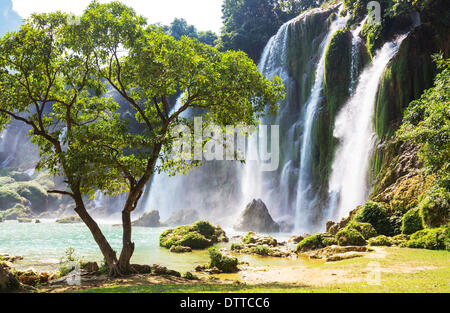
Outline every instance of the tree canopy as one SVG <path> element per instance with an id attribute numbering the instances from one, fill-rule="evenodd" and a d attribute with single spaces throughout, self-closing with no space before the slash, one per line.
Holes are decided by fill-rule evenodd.
<path id="1" fill-rule="evenodd" d="M 76 204 L 76 211 L 92 232 L 113 275 L 131 271 L 129 262 L 135 246 L 131 239 L 131 213 L 136 207 L 145 186 L 155 171 L 184 171 L 194 165 L 183 161 L 174 162 L 164 148 L 169 147 L 175 139 L 171 134 L 172 129 L 182 123 L 192 123 L 193 114 L 181 116 L 183 112 L 198 109 L 203 113 L 205 126 L 212 123 L 220 126 L 241 124 L 256 125 L 259 116 L 266 112 L 268 106 L 270 112 L 276 112 L 276 102 L 283 97 L 283 87 L 279 78 L 265 79 L 256 66 L 243 52 L 228 51 L 224 53 L 183 35 L 178 41 L 158 27 L 146 25 L 146 20 L 129 7 L 117 2 L 104 4 L 94 1 L 88 6 L 78 23 L 69 23 L 65 13 L 35 14 L 16 32 L 9 33 L 0 40 L 0 125 L 4 126 L 12 119 L 20 120 L 31 127 L 32 142 L 38 145 L 40 153 L 39 169 L 49 169 L 55 175 L 65 176 L 68 189 L 48 191 L 71 196 Z M 97 189 L 109 194 L 128 193 L 122 216 L 124 233 L 122 251 L 119 259 L 85 208 L 82 194 L 92 195 Z M 128 120 L 118 113 L 119 108 L 118 99 L 108 96 L 107 90 L 115 90 L 139 126 L 139 131 L 131 131 Z M 180 92 L 184 93 L 180 104 L 176 109 L 169 99 Z M 158 159 L 162 160 L 160 168 L 156 168 Z"/>

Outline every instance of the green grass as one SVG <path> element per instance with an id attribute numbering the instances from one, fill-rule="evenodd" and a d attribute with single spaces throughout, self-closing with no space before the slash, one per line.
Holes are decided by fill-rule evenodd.
<path id="1" fill-rule="evenodd" d="M 332 293 L 340 292 L 361 293 L 374 293 L 382 292 L 395 293 L 411 292 L 416 293 L 450 293 L 450 252 L 418 249 L 383 247 L 382 251 L 386 254 L 381 258 L 379 252 L 372 252 L 361 258 L 350 259 L 332 263 L 308 264 L 308 267 L 335 269 L 352 269 L 352 275 L 356 278 L 367 277 L 370 267 L 376 262 L 381 271 L 379 284 L 371 284 L 365 279 L 352 283 L 341 283 L 324 286 L 308 286 L 277 284 L 249 285 L 236 283 L 232 284 L 201 283 L 181 285 L 169 284 L 127 285 L 113 285 L 101 288 L 88 289 L 77 291 L 83 293 L 226 293 L 230 292 L 239 293 Z M 417 268 L 422 269 L 417 272 Z"/>

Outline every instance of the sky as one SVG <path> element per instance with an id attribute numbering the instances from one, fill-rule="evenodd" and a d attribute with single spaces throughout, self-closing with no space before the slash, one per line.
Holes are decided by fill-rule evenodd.
<path id="1" fill-rule="evenodd" d="M 219 33 L 222 26 L 221 15 L 221 7 L 223 0 L 122 0 L 121 2 L 134 8 L 137 13 L 147 17 L 149 23 L 160 23 L 168 25 L 172 22 L 175 17 L 183 18 L 190 24 L 194 25 L 199 30 L 210 30 Z M 13 8 L 21 17 L 26 18 L 32 13 L 45 13 L 59 10 L 65 12 L 69 12 L 80 15 L 92 0 L 76 0 L 72 1 L 62 0 L 12 0 L 13 4 Z M 103 3 L 109 0 L 100 0 Z"/>

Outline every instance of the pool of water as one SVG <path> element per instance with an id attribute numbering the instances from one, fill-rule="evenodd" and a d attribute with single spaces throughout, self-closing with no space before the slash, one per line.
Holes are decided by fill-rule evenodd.
<path id="1" fill-rule="evenodd" d="M 16 264 L 20 268 L 32 267 L 37 270 L 44 271 L 51 271 L 56 269 L 58 263 L 64 255 L 66 249 L 70 247 L 74 248 L 77 255 L 87 260 L 101 262 L 102 257 L 98 247 L 87 227 L 83 224 L 59 224 L 52 221 L 42 221 L 38 224 L 33 223 L 21 224 L 14 221 L 8 221 L 0 224 L 0 253 L 23 256 L 24 260 Z M 191 253 L 178 254 L 172 253 L 168 250 L 159 246 L 159 236 L 166 228 L 155 228 L 133 227 L 133 239 L 136 248 L 132 259 L 132 263 L 143 264 L 159 264 L 181 272 L 192 271 L 196 265 L 208 263 L 209 259 L 207 250 L 196 250 Z M 254 266 L 263 266 L 267 265 L 284 266 L 297 265 L 305 260 L 241 255 L 236 255 L 241 261 L 245 261 Z M 105 236 L 116 251 L 120 252 L 122 237 L 122 227 L 104 224 L 100 226 Z M 231 237 L 242 233 L 226 230 L 227 235 Z M 279 234 L 275 236 L 279 240 L 286 240 L 288 235 Z M 230 243 L 221 243 L 216 245 L 217 248 L 228 246 Z"/>

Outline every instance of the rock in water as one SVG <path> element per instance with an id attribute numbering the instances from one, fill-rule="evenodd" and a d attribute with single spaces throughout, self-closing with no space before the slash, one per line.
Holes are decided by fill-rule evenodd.
<path id="1" fill-rule="evenodd" d="M 194 222 L 199 220 L 199 215 L 197 211 L 193 209 L 182 209 L 173 213 L 169 218 L 164 224 L 171 226 L 185 225 L 194 223 Z"/>
<path id="2" fill-rule="evenodd" d="M 142 215 L 139 219 L 134 222 L 133 221 L 133 226 L 150 227 L 160 227 L 161 225 L 160 220 L 160 216 L 158 211 L 154 210 L 154 211 L 149 212 Z"/>
<path id="3" fill-rule="evenodd" d="M 264 202 L 260 199 L 255 199 L 247 205 L 241 216 L 241 220 L 239 224 L 234 226 L 235 229 L 241 231 L 250 231 L 271 233 L 272 232 L 280 232 L 280 225 L 275 222 L 270 215 L 268 210 Z"/>

